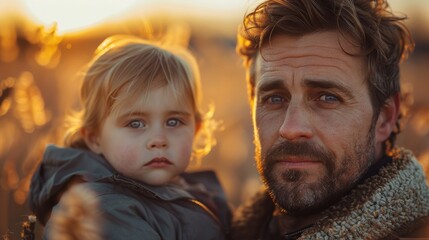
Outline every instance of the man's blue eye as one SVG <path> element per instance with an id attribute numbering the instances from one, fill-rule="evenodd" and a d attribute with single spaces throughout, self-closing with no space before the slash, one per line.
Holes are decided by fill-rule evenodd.
<path id="1" fill-rule="evenodd" d="M 268 101 L 271 103 L 282 103 L 284 101 L 283 97 L 279 96 L 272 96 L 268 98 Z"/>
<path id="2" fill-rule="evenodd" d="M 129 127 L 134 128 L 141 128 L 145 126 L 144 122 L 143 122 L 140 120 L 135 120 L 131 121 L 128 125 Z"/>
<path id="3" fill-rule="evenodd" d="M 329 103 L 338 102 L 339 100 L 336 96 L 328 94 L 324 94 L 320 96 L 319 100 Z"/>

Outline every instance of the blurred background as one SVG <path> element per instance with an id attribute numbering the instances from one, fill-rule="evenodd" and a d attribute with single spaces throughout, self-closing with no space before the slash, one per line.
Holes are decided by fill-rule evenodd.
<path id="1" fill-rule="evenodd" d="M 39 162 L 46 143 L 60 143 L 62 139 L 64 116 L 72 110 L 79 110 L 79 91 L 80 81 L 77 74 L 91 58 L 96 47 L 108 36 L 115 34 L 130 34 L 149 39 L 167 38 L 189 47 L 200 63 L 203 86 L 204 105 L 208 111 L 210 103 L 215 106 L 214 118 L 223 122 L 223 128 L 216 133 L 217 145 L 203 161 L 201 167 L 216 170 L 232 206 L 235 207 L 259 189 L 260 183 L 253 159 L 253 138 L 244 71 L 241 60 L 235 53 L 236 31 L 246 11 L 257 4 L 259 0 L 220 0 L 212 1 L 190 0 L 0 0 L 0 238 L 19 239 L 20 224 L 30 212 L 28 207 L 27 196 L 31 175 Z M 416 49 L 408 61 L 403 64 L 401 73 L 403 90 L 406 94 L 407 116 L 404 120 L 403 132 L 399 137 L 398 144 L 413 149 L 423 165 L 427 165 L 429 161 L 429 54 L 429 1 L 413 0 L 406 1 L 390 0 L 392 9 L 398 13 L 406 14 L 410 18 L 407 22 L 416 40 Z"/>

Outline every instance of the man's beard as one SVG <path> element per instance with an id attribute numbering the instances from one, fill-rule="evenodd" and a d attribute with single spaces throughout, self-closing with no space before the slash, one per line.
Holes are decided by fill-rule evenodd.
<path id="1" fill-rule="evenodd" d="M 371 165 L 375 158 L 374 129 L 372 126 L 367 139 L 360 141 L 349 141 L 355 144 L 346 149 L 344 156 L 341 162 L 337 161 L 333 152 L 308 142 L 294 142 L 284 141 L 272 147 L 262 159 L 257 145 L 256 157 L 258 162 L 258 169 L 264 182 L 268 187 L 268 191 L 276 204 L 289 215 L 310 215 L 321 211 L 331 205 L 338 200 L 354 187 L 356 183 Z M 290 169 L 282 172 L 279 180 L 274 171 L 276 165 L 276 161 L 289 156 L 309 158 L 322 164 L 326 170 L 317 182 L 307 183 L 305 181 L 309 174 L 306 170 Z"/>

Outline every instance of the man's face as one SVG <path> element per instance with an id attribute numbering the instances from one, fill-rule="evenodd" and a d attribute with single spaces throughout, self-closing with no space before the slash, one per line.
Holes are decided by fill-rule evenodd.
<path id="1" fill-rule="evenodd" d="M 345 53 L 343 49 L 350 53 L 358 54 L 360 50 L 343 39 L 338 40 L 340 34 L 334 31 L 307 34 L 301 37 L 295 37 L 280 35 L 273 37 L 271 41 L 263 46 L 261 54 L 256 60 L 255 98 L 252 112 L 255 133 L 256 155 L 258 169 L 272 196 L 279 205 L 290 215 L 309 214 L 322 210 L 347 192 L 373 162 L 375 158 L 374 127 L 372 123 L 373 111 L 365 78 L 366 70 L 363 57 L 354 57 Z"/>

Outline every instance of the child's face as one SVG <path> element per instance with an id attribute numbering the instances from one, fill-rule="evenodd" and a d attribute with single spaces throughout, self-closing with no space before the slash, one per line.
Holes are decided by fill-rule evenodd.
<path id="1" fill-rule="evenodd" d="M 118 114 L 110 114 L 106 119 L 103 125 L 99 136 L 95 137 L 91 149 L 96 152 L 104 155 L 108 162 L 118 171 L 124 175 L 151 185 L 162 185 L 167 183 L 184 171 L 188 165 L 191 155 L 193 142 L 196 131 L 195 113 L 189 101 L 179 102 L 175 99 L 172 90 L 168 87 L 160 87 L 150 91 L 147 97 L 147 101 L 133 102 L 129 103 L 131 107 L 119 109 Z M 130 109 L 139 109 L 136 111 L 130 111 Z M 137 107 L 132 105 L 137 103 Z"/>

